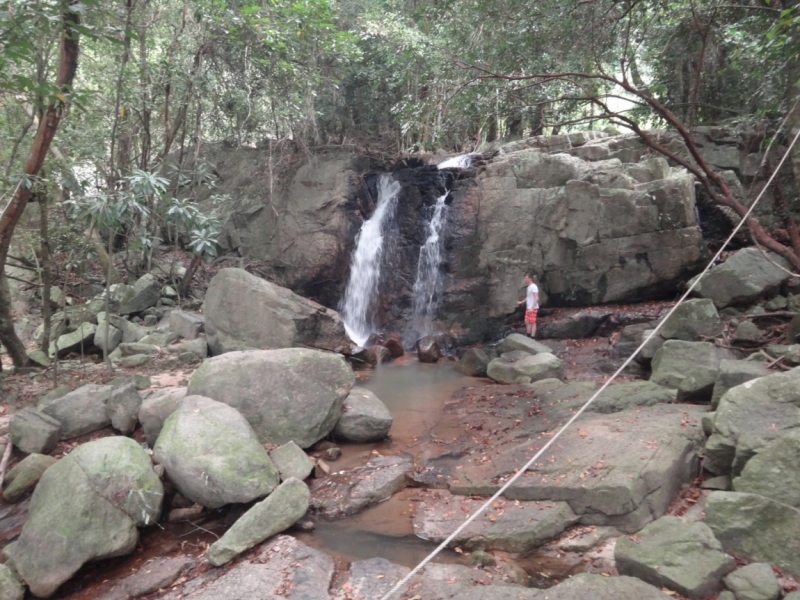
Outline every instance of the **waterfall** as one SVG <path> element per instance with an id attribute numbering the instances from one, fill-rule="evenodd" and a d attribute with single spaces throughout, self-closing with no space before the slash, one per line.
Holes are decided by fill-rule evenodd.
<path id="1" fill-rule="evenodd" d="M 443 227 L 446 221 L 446 206 L 445 201 L 451 190 L 447 189 L 444 194 L 437 199 L 428 229 L 428 237 L 420 249 L 417 274 L 413 290 L 413 325 L 420 337 L 433 333 L 433 321 L 436 316 L 441 282 L 439 277 L 443 251 Z M 466 154 L 450 158 L 437 165 L 440 170 L 451 168 L 468 168 L 471 162 L 471 154 Z"/>
<path id="2" fill-rule="evenodd" d="M 437 165 L 438 169 L 457 168 L 464 169 L 469 167 L 471 163 L 472 154 L 463 154 L 445 160 Z"/>
<path id="3" fill-rule="evenodd" d="M 428 236 L 425 243 L 421 245 L 416 279 L 413 290 L 413 303 L 414 325 L 419 335 L 423 336 L 432 333 L 432 322 L 435 315 L 438 302 L 439 271 L 442 252 L 441 235 L 446 205 L 445 201 L 450 190 L 438 198 L 434 209 L 434 213 L 428 228 Z"/>
<path id="4" fill-rule="evenodd" d="M 351 339 L 359 345 L 363 345 L 375 329 L 374 310 L 379 296 L 378 292 L 386 226 L 391 220 L 394 213 L 397 197 L 402 186 L 389 175 L 383 175 L 379 178 L 377 207 L 371 217 L 364 222 L 356 239 L 356 247 L 352 255 L 350 275 L 343 300 L 342 315 L 346 330 Z"/>

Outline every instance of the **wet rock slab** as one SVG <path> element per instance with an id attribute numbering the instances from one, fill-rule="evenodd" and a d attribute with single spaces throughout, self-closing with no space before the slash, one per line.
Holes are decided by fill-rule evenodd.
<path id="1" fill-rule="evenodd" d="M 297 600 L 304 599 L 325 600 L 329 598 L 328 592 L 334 572 L 334 562 L 331 557 L 288 536 L 278 536 L 272 541 L 260 546 L 242 560 L 226 568 L 209 571 L 162 596 L 163 600 L 235 600 L 288 598 Z"/>
<path id="2" fill-rule="evenodd" d="M 490 549 L 521 553 L 534 549 L 559 535 L 565 528 L 577 522 L 579 518 L 565 502 L 533 502 L 511 501 L 500 499 L 455 538 L 452 545 L 473 549 Z M 455 496 L 444 490 L 430 490 L 422 502 L 416 503 L 413 520 L 414 532 L 420 538 L 440 543 L 483 504 L 484 500 Z"/>
<path id="3" fill-rule="evenodd" d="M 396 456 L 380 456 L 369 461 L 366 465 L 347 471 L 339 472 L 313 481 L 310 486 L 312 498 L 311 503 L 312 510 L 328 518 L 338 518 L 352 515 L 368 507 L 387 499 L 408 485 L 406 475 L 412 468 L 412 459 L 404 454 Z"/>
<path id="4" fill-rule="evenodd" d="M 189 557 L 178 556 L 167 558 L 156 558 L 142 565 L 137 572 L 119 581 L 111 590 L 100 596 L 97 600 L 126 600 L 146 595 L 168 587 L 173 583 L 184 573 L 196 564 L 196 559 Z"/>
<path id="5" fill-rule="evenodd" d="M 691 481 L 697 461 L 698 450 L 704 438 L 699 421 L 705 410 L 701 407 L 663 404 L 626 410 L 610 414 L 587 413 L 548 450 L 538 463 L 505 493 L 507 499 L 567 502 L 585 525 L 613 525 L 625 532 L 633 532 L 662 515 L 682 484 Z M 458 440 L 445 446 L 445 451 L 462 456 L 440 471 L 453 494 L 490 496 L 546 443 L 559 427 L 588 396 L 594 386 L 578 383 L 564 384 L 540 382 L 540 386 L 520 386 L 505 392 L 482 387 L 449 406 L 449 410 L 457 412 L 460 425 L 468 432 Z"/>

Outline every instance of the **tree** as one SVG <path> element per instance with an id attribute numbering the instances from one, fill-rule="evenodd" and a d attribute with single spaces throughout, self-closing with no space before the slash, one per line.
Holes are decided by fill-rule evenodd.
<path id="1" fill-rule="evenodd" d="M 62 14 L 61 19 L 62 33 L 55 87 L 58 91 L 51 97 L 40 119 L 24 170 L 26 178 L 20 180 L 10 201 L 0 216 L 0 341 L 7 349 L 16 367 L 23 366 L 28 361 L 24 346 L 14 331 L 9 287 L 5 274 L 5 266 L 14 230 L 32 194 L 32 182 L 40 172 L 60 122 L 67 108 L 68 97 L 72 91 L 72 85 L 78 67 L 79 35 L 77 28 L 80 23 L 80 17 L 75 7 L 79 4 L 75 0 L 61 1 Z"/>

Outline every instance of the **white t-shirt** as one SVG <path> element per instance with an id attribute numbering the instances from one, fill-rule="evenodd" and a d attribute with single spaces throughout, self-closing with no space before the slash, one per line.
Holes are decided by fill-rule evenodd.
<path id="1" fill-rule="evenodd" d="M 533 309 L 538 309 L 539 307 L 538 303 L 535 298 L 534 294 L 538 294 L 538 288 L 536 284 L 532 283 L 527 287 L 526 296 L 526 307 L 528 310 Z"/>

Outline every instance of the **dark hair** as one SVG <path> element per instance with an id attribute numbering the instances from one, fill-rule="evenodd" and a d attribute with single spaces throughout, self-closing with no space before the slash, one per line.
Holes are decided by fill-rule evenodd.
<path id="1" fill-rule="evenodd" d="M 526 273 L 525 276 L 526 277 L 531 278 L 529 279 L 534 280 L 534 277 L 532 273 Z"/>

